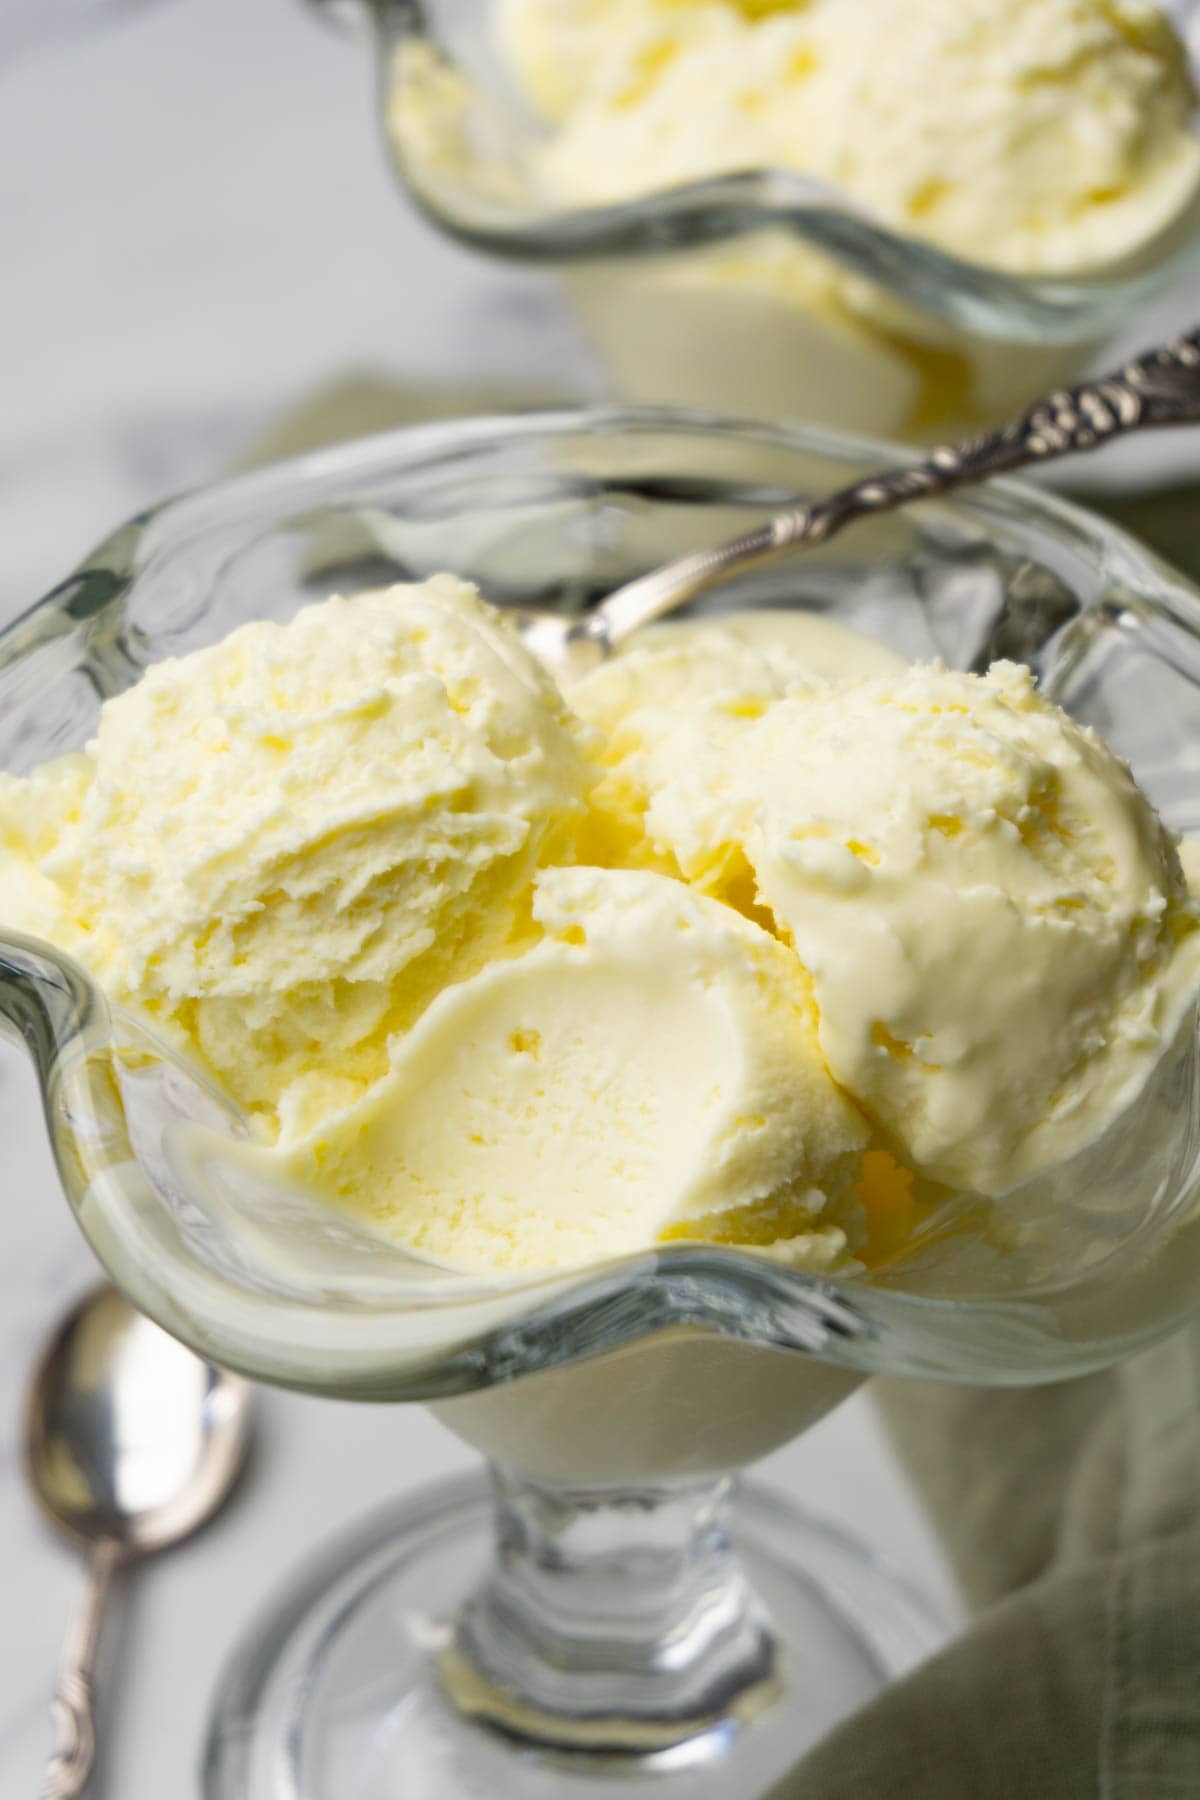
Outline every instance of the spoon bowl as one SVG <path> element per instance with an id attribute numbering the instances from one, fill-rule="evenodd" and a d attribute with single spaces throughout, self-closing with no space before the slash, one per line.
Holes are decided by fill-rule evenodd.
<path id="1" fill-rule="evenodd" d="M 73 1309 L 47 1346 L 30 1394 L 26 1441 L 31 1484 L 43 1512 L 56 1525 L 84 1544 L 111 1538 L 129 1555 L 145 1555 L 176 1543 L 204 1524 L 226 1497 L 242 1468 L 249 1440 L 249 1387 L 243 1380 L 203 1361 L 136 1311 L 110 1286 L 102 1283 Z"/>

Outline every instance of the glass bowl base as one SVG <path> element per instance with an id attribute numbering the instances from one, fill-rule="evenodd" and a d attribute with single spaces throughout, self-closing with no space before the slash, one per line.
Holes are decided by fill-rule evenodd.
<path id="1" fill-rule="evenodd" d="M 732 1529 L 742 1567 L 769 1612 L 777 1643 L 777 1679 L 770 1698 L 747 1715 L 715 1721 L 689 1741 L 651 1755 L 558 1749 L 462 1716 L 446 1697 L 440 1673 L 459 1606 L 477 1589 L 493 1554 L 492 1501 L 483 1474 L 436 1486 L 380 1513 L 332 1547 L 254 1628 L 225 1672 L 214 1704 L 204 1762 L 205 1800 L 565 1800 L 624 1791 L 677 1800 L 754 1800 L 838 1722 L 943 1644 L 948 1629 L 907 1585 L 856 1540 L 754 1483 L 737 1487 Z"/>

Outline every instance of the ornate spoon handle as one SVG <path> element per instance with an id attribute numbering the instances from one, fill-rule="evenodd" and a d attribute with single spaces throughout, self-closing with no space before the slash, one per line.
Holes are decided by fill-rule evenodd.
<path id="1" fill-rule="evenodd" d="M 100 1539 L 91 1553 L 85 1590 L 64 1645 L 57 1692 L 53 1704 L 55 1740 L 42 1791 L 43 1800 L 75 1800 L 85 1792 L 96 1754 L 92 1676 L 102 1614 L 113 1575 L 121 1559 L 120 1547 L 111 1539 Z"/>
<path id="2" fill-rule="evenodd" d="M 1072 388 L 1053 391 L 1016 420 L 997 431 L 935 449 L 924 461 L 867 477 L 824 498 L 788 512 L 723 545 L 692 554 L 623 587 L 602 604 L 579 631 L 608 648 L 726 575 L 795 545 L 823 543 L 860 516 L 885 512 L 913 501 L 1074 453 L 1093 450 L 1120 436 L 1153 427 L 1200 422 L 1200 328 L 1167 347 L 1152 350 L 1113 373 Z"/>

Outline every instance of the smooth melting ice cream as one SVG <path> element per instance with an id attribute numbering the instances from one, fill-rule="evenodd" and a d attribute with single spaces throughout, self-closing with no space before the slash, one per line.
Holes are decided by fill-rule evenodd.
<path id="1" fill-rule="evenodd" d="M 856 1226 L 850 1195 L 869 1136 L 863 1116 L 830 1079 L 818 1048 L 810 983 L 793 954 L 735 911 L 651 872 L 577 867 L 541 870 L 534 882 L 532 909 L 539 935 L 529 948 L 448 989 L 394 1052 L 392 1070 L 363 1103 L 290 1151 L 291 1170 L 431 1255 L 474 1267 L 575 1265 L 673 1238 L 716 1237 L 769 1245 L 775 1255 L 816 1269 L 838 1263 Z"/>
<path id="2" fill-rule="evenodd" d="M 1128 773 L 1095 736 L 1038 695 L 1028 669 L 1000 662 L 983 678 L 925 664 L 874 677 L 772 684 L 727 658 L 721 687 L 705 692 L 702 681 L 681 707 L 677 651 L 643 649 L 589 677 L 572 695 L 578 710 L 603 729 L 606 775 L 591 797 L 600 837 L 755 915 L 792 948 L 812 978 L 822 1052 L 833 1075 L 925 1175 L 978 1192 L 998 1195 L 1087 1142 L 1140 1085 L 1164 1024 L 1196 980 L 1198 939 L 1175 848 Z"/>
<path id="3" fill-rule="evenodd" d="M 87 751 L 0 784 L 0 920 L 55 941 L 85 964 L 105 990 L 200 1062 L 253 1116 L 270 1167 L 401 1243 L 466 1269 L 567 1267 L 681 1238 L 745 1244 L 809 1270 L 850 1269 L 902 1252 L 922 1194 L 1000 1197 L 1098 1137 L 1139 1093 L 1200 984 L 1200 933 L 1173 842 L 1117 758 L 1037 693 L 1027 670 L 1001 663 L 984 677 L 913 665 L 846 633 L 671 625 L 562 695 L 503 619 L 462 583 L 445 577 L 307 607 L 289 624 L 253 623 L 213 647 L 159 665 L 106 706 Z"/>
<path id="4" fill-rule="evenodd" d="M 876 225 L 969 262 L 1020 276 L 1085 276 L 1146 256 L 1195 203 L 1200 182 L 1195 92 L 1184 47 L 1165 12 L 1144 0 L 934 0 L 898 9 L 893 0 L 497 0 L 496 29 L 503 61 L 546 132 L 529 154 L 526 178 L 544 207 L 569 210 L 630 202 L 662 190 L 758 169 L 805 176 L 827 186 Z M 742 414 L 815 419 L 890 435 L 924 435 L 1006 415 L 1086 362 L 1090 344 L 1004 340 L 993 323 L 982 336 L 905 301 L 783 226 L 721 236 L 713 245 L 572 270 L 568 288 L 620 391 L 633 398 L 719 407 Z M 399 140 L 420 127 L 425 83 L 399 82 L 392 123 Z M 797 196 L 777 187 L 771 199 L 787 207 Z"/>

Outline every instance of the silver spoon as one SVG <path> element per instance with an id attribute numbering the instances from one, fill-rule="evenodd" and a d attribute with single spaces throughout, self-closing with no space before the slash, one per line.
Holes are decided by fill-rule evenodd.
<path id="1" fill-rule="evenodd" d="M 1116 371 L 1071 389 L 1054 390 L 1016 420 L 998 430 L 935 449 L 926 459 L 866 477 L 828 496 L 785 513 L 721 545 L 689 554 L 616 590 L 583 618 L 575 619 L 529 610 L 515 611 L 518 627 L 535 653 L 557 673 L 575 677 L 606 658 L 636 631 L 735 571 L 760 563 L 795 545 L 823 543 L 854 520 L 1002 474 L 1098 448 L 1120 436 L 1154 427 L 1200 423 L 1200 328 L 1167 347 L 1152 350 Z"/>
<path id="2" fill-rule="evenodd" d="M 92 1674 L 102 1612 L 114 1573 L 127 1562 L 174 1544 L 204 1523 L 226 1497 L 243 1465 L 249 1440 L 250 1392 L 247 1382 L 207 1364 L 136 1312 L 112 1287 L 101 1285 L 71 1311 L 46 1348 L 29 1393 L 24 1444 L 32 1487 L 48 1519 L 90 1549 L 85 1593 L 65 1642 L 55 1703 L 55 1745 L 43 1790 L 44 1800 L 72 1800 L 84 1792 L 95 1754 Z"/>

